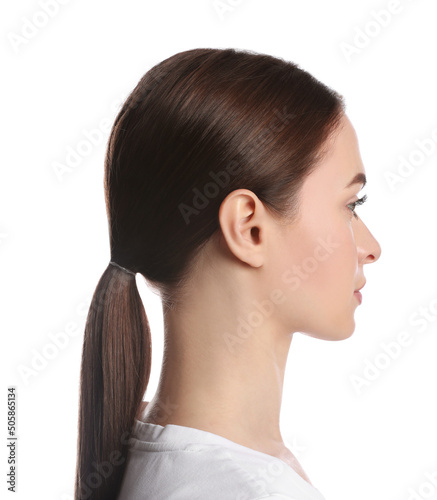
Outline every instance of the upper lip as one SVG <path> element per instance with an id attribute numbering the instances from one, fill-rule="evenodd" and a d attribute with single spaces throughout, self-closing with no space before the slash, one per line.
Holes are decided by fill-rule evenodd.
<path id="1" fill-rule="evenodd" d="M 366 283 L 366 280 L 361 287 L 355 290 L 356 291 L 358 291 L 362 289 Z"/>

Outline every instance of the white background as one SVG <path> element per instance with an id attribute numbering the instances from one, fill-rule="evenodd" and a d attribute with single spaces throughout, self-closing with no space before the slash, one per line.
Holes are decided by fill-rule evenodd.
<path id="1" fill-rule="evenodd" d="M 361 193 L 369 195 L 367 203 L 356 210 L 382 246 L 380 261 L 363 269 L 367 280 L 362 305 L 357 308 L 355 334 L 343 342 L 326 342 L 295 334 L 287 364 L 281 425 L 283 436 L 313 483 L 328 500 L 390 500 L 437 499 L 437 430 L 436 382 L 437 252 L 435 199 L 437 142 L 436 0 L 315 1 L 269 0 L 222 1 L 228 8 L 221 17 L 214 0 L 158 1 L 50 1 L 51 16 L 44 15 L 43 1 L 3 2 L 1 9 L 1 136 L 2 142 L 0 235 L 2 366 L 6 367 L 3 393 L 2 499 L 6 489 L 7 385 L 17 386 L 18 474 L 17 498 L 72 499 L 76 452 L 79 370 L 87 303 L 109 260 L 109 243 L 103 193 L 103 161 L 108 130 L 72 170 L 57 177 L 53 165 L 66 163 L 67 152 L 86 139 L 86 133 L 114 120 L 119 105 L 151 66 L 175 53 L 196 47 L 243 48 L 292 60 L 346 97 L 347 113 L 357 131 L 368 183 Z M 137 281 L 152 328 L 153 358 L 152 373 L 145 399 L 150 400 L 156 389 L 162 356 L 162 322 L 160 301 L 137 275 Z M 385 354 L 383 343 L 396 342 L 402 331 L 410 343 L 397 356 Z M 391 190 L 386 173 L 398 173 L 402 157 L 412 165 Z M 53 350 L 53 336 L 70 328 L 64 347 Z M 353 376 L 367 382 L 359 391 L 353 383 Z M 429 151 L 421 154 L 418 142 L 427 141 Z M 375 362 L 380 368 L 364 370 Z"/>

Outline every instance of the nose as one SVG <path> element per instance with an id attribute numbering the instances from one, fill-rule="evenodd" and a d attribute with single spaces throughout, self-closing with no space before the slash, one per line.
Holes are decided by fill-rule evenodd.
<path id="1" fill-rule="evenodd" d="M 378 260 L 381 254 L 381 248 L 378 242 L 361 219 L 356 220 L 357 225 L 354 229 L 354 234 L 357 247 L 358 256 L 360 263 L 365 264 L 375 262 Z"/>

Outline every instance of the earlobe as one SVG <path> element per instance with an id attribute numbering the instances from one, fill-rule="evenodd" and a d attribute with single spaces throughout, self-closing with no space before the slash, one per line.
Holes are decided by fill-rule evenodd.
<path id="1" fill-rule="evenodd" d="M 219 220 L 224 240 L 232 254 L 238 259 L 253 267 L 259 267 L 263 264 L 264 258 L 264 246 L 261 236 L 262 232 L 261 227 L 262 215 L 264 210 L 261 202 L 258 198 L 252 191 L 244 189 L 238 189 L 230 193 L 223 201 L 219 210 Z"/>

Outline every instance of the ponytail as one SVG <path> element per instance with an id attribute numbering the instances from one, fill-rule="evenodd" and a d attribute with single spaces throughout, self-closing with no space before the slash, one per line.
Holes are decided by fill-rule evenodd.
<path id="1" fill-rule="evenodd" d="M 78 448 L 74 500 L 116 500 L 120 487 L 126 464 L 128 441 L 138 411 L 149 380 L 151 364 L 151 340 L 149 323 L 136 284 L 135 275 L 113 265 L 108 265 L 97 285 L 89 309 L 85 327 L 81 366 L 80 381 L 78 434 Z"/>

